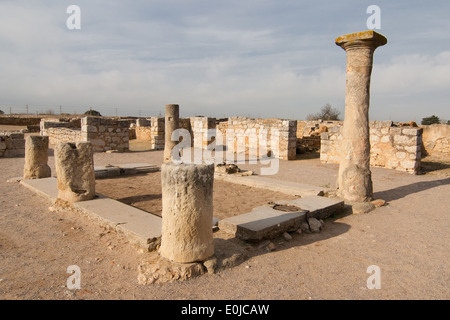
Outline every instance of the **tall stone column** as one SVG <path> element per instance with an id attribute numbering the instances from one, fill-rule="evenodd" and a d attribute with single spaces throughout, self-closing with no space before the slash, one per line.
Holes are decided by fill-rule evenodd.
<path id="1" fill-rule="evenodd" d="M 58 193 L 58 198 L 69 203 L 73 203 L 81 201 L 93 200 L 95 196 L 95 177 L 92 145 L 88 142 L 79 142 L 77 143 L 60 143 L 55 149 L 55 163 L 57 179 Z"/>
<path id="2" fill-rule="evenodd" d="M 164 162 L 168 162 L 171 161 L 171 155 L 172 149 L 176 146 L 177 142 L 171 140 L 172 134 L 175 130 L 179 129 L 179 105 L 175 104 L 169 104 L 165 106 L 165 139 L 164 158 Z"/>
<path id="3" fill-rule="evenodd" d="M 212 226 L 213 212 L 213 196 L 214 164 L 209 165 L 183 164 L 177 165 L 171 162 L 162 164 L 161 171 L 162 193 L 162 228 L 161 245 L 159 253 L 163 257 L 177 263 L 187 263 L 203 261 L 210 257 L 214 254 L 214 247 Z"/>
<path id="4" fill-rule="evenodd" d="M 374 51 L 377 47 L 385 45 L 388 41 L 385 37 L 373 31 L 367 31 L 341 36 L 335 40 L 336 44 L 344 49 L 347 54 L 347 72 L 345 106 L 345 116 L 343 128 L 343 140 L 341 146 L 341 156 L 338 180 L 338 194 L 346 200 L 357 202 L 362 202 L 371 201 L 373 194 L 372 181 L 370 167 L 369 117 L 370 85 Z"/>
<path id="5" fill-rule="evenodd" d="M 23 179 L 36 179 L 47 178 L 51 176 L 51 169 L 48 164 L 48 156 L 49 136 L 28 136 L 25 142 L 25 164 L 23 174 Z"/>

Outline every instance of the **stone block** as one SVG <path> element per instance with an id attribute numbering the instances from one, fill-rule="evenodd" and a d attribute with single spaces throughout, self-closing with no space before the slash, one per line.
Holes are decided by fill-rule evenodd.
<path id="1" fill-rule="evenodd" d="M 422 129 L 416 128 L 418 129 L 414 128 L 403 128 L 402 133 L 402 134 L 407 135 L 414 136 L 418 136 L 421 132 Z"/>
<path id="2" fill-rule="evenodd" d="M 401 166 L 406 169 L 414 169 L 418 167 L 418 163 L 417 161 L 405 160 L 400 162 Z"/>
<path id="3" fill-rule="evenodd" d="M 41 136 L 28 136 L 26 141 L 25 158 L 25 164 L 23 174 L 23 179 L 39 179 L 51 177 L 51 170 L 47 163 L 48 161 L 48 152 L 49 138 Z"/>
<path id="4" fill-rule="evenodd" d="M 55 149 L 55 162 L 58 190 L 58 198 L 69 203 L 74 203 L 80 201 L 92 200 L 95 196 L 95 177 L 93 159 L 93 149 L 91 144 L 86 142 L 79 142 L 77 143 L 63 143 L 58 145 Z"/>
<path id="5" fill-rule="evenodd" d="M 272 206 L 267 206 L 256 207 L 254 210 L 249 213 L 227 218 L 219 221 L 219 228 L 225 232 L 233 235 L 241 239 L 249 241 L 259 241 L 263 239 L 270 239 L 282 234 L 285 232 L 291 232 L 297 230 L 300 226 L 302 222 L 306 221 L 306 217 L 307 211 L 303 210 L 299 210 L 298 212 L 285 212 L 273 209 Z"/>

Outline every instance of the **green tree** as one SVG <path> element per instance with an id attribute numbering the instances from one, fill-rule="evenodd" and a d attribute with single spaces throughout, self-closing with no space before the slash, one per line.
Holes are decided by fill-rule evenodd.
<path id="1" fill-rule="evenodd" d="M 99 111 L 93 110 L 92 109 L 87 111 L 83 114 L 85 115 L 98 116 L 102 116 Z"/>
<path id="2" fill-rule="evenodd" d="M 339 118 L 340 112 L 338 109 L 334 108 L 328 103 L 322 107 L 318 113 L 310 114 L 307 116 L 307 120 L 311 121 L 312 120 L 320 120 L 318 119 L 325 120 L 340 120 Z"/>
<path id="3" fill-rule="evenodd" d="M 433 116 L 423 118 L 421 124 L 424 125 L 439 124 L 440 122 L 440 120 L 438 116 L 432 115 Z"/>
<path id="4" fill-rule="evenodd" d="M 3 115 L 4 113 L 1 109 L 0 111 L 0 115 Z"/>

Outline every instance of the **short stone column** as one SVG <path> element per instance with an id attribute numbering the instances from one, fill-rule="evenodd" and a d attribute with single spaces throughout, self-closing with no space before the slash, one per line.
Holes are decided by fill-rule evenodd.
<path id="1" fill-rule="evenodd" d="M 162 195 L 162 231 L 160 253 L 162 257 L 178 263 L 187 263 L 203 261 L 210 257 L 214 254 L 214 247 L 212 226 L 213 212 L 213 196 L 214 164 L 209 165 L 203 164 L 175 164 L 170 162 L 162 165 L 161 169 Z"/>
<path id="2" fill-rule="evenodd" d="M 60 143 L 55 149 L 55 163 L 57 179 L 58 193 L 58 198 L 69 203 L 72 203 L 94 199 L 95 195 L 95 178 L 93 156 L 93 150 L 92 145 L 88 142 L 80 142 L 76 143 Z"/>
<path id="3" fill-rule="evenodd" d="M 25 142 L 25 162 L 23 174 L 23 179 L 38 179 L 51 177 L 51 169 L 48 164 L 48 152 L 49 140 L 48 136 L 28 136 Z"/>
<path id="4" fill-rule="evenodd" d="M 165 106 L 165 139 L 164 158 L 164 162 L 168 162 L 171 161 L 171 155 L 172 149 L 176 146 L 177 142 L 171 140 L 172 135 L 175 130 L 179 129 L 179 105 L 175 104 L 169 104 Z"/>
<path id="5" fill-rule="evenodd" d="M 342 36 L 336 39 L 336 44 L 344 49 L 347 54 L 347 72 L 345 106 L 345 115 L 343 129 L 343 139 L 340 152 L 341 156 L 338 180 L 338 194 L 346 200 L 357 202 L 371 201 L 373 194 L 372 181 L 370 167 L 369 116 L 370 86 L 370 82 L 373 60 L 373 55 L 376 48 L 387 43 L 387 39 L 383 36 L 373 31 L 366 31 Z"/>

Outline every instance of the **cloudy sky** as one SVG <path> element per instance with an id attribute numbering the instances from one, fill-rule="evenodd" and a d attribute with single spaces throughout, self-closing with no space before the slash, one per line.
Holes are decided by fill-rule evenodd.
<path id="1" fill-rule="evenodd" d="M 344 113 L 346 52 L 335 45 L 334 39 L 341 35 L 367 30 L 367 19 L 371 16 L 366 11 L 371 4 L 381 7 L 381 29 L 377 31 L 388 38 L 388 45 L 376 49 L 372 76 L 370 116 L 373 120 L 417 121 L 434 114 L 443 119 L 450 119 L 450 1 L 370 1 L 352 0 L 330 1 L 274 0 L 126 0 L 117 1 L 83 0 L 0 0 L 0 109 L 6 112 L 25 112 L 28 104 L 30 113 L 53 110 L 58 114 L 60 105 L 64 113 L 85 112 L 90 106 L 105 115 L 130 115 L 157 116 L 169 102 L 180 104 L 182 116 L 202 115 L 220 117 L 237 115 L 241 116 L 304 119 L 327 103 Z M 69 5 L 78 5 L 81 10 L 81 30 L 69 30 L 66 25 Z"/>

